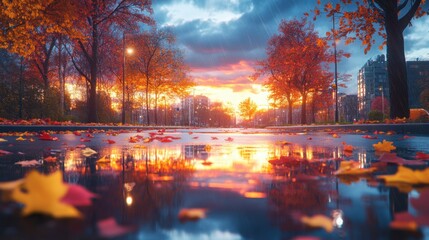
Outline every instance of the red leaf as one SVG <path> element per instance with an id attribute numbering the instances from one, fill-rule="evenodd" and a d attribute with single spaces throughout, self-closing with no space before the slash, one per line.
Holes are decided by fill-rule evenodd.
<path id="1" fill-rule="evenodd" d="M 429 160 L 429 154 L 428 154 L 421 152 L 417 152 L 416 155 L 415 159 L 416 157 L 416 159 L 425 160 Z"/>
<path id="2" fill-rule="evenodd" d="M 81 186 L 76 184 L 68 184 L 68 190 L 66 194 L 61 200 L 61 202 L 69 204 L 75 206 L 90 206 L 92 203 L 91 198 L 93 198 L 97 197 L 97 195 L 93 193 L 88 191 L 88 190 Z"/>

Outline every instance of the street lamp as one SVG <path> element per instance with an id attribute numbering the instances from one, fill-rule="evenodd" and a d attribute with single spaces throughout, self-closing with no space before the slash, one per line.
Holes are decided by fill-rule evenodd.
<path id="1" fill-rule="evenodd" d="M 381 97 L 382 111 L 383 121 L 384 119 L 384 95 L 383 86 L 380 86 L 379 89 L 381 92 Z"/>
<path id="2" fill-rule="evenodd" d="M 334 49 L 334 70 L 335 88 L 335 123 L 338 123 L 338 88 L 337 69 L 337 57 L 336 42 L 335 23 L 335 12 L 333 12 L 332 17 L 333 31 Z"/>
<path id="3" fill-rule="evenodd" d="M 128 54 L 132 54 L 133 53 L 133 49 L 131 48 L 125 48 L 125 41 L 126 43 L 125 36 L 125 31 L 123 34 L 123 62 L 122 69 L 123 67 L 122 85 L 122 125 L 126 124 L 125 123 L 125 84 L 125 71 L 126 55 L 126 51 Z"/>

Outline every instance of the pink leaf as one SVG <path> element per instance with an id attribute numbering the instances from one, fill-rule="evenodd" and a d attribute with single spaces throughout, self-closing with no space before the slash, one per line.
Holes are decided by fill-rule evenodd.
<path id="1" fill-rule="evenodd" d="M 407 160 L 403 158 L 399 157 L 398 157 L 396 153 L 385 153 L 378 159 L 380 162 L 395 163 L 393 164 L 404 165 L 425 165 L 425 163 L 421 161 L 417 160 Z"/>
<path id="2" fill-rule="evenodd" d="M 88 190 L 81 186 L 76 184 L 68 184 L 68 190 L 66 194 L 62 199 L 61 202 L 69 204 L 75 206 L 90 206 L 92 203 L 91 198 L 95 198 L 99 196 L 93 193 L 88 191 Z"/>
<path id="3" fill-rule="evenodd" d="M 109 219 L 99 220 L 97 224 L 99 233 L 101 237 L 109 238 L 114 237 L 120 236 L 128 233 L 134 230 L 134 228 L 132 227 L 125 227 L 118 225 L 115 219 L 113 218 L 107 218 Z"/>

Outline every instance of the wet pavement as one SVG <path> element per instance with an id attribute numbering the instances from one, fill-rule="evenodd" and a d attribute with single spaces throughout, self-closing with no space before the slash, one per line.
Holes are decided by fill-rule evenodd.
<path id="1" fill-rule="evenodd" d="M 31 134 L 22 136 L 25 140 L 17 141 L 18 136 L 3 134 L 0 149 L 13 153 L 0 156 L 0 183 L 19 179 L 34 169 L 47 174 L 62 170 L 65 183 L 77 183 L 98 195 L 91 206 L 79 208 L 83 215 L 83 219 L 68 219 L 56 220 L 42 215 L 20 216 L 21 205 L 8 202 L 0 202 L 0 239 L 94 239 L 103 238 L 96 224 L 104 219 L 114 218 L 121 226 L 132 227 L 126 234 L 116 237 L 120 239 L 291 239 L 305 236 L 321 239 L 424 239 L 429 237 L 427 227 L 421 227 L 416 231 L 393 230 L 389 226 L 395 214 L 403 211 L 416 212 L 409 200 L 418 197 L 424 186 L 410 187 L 404 190 L 403 186 L 387 185 L 375 176 L 395 173 L 397 166 L 388 164 L 382 166 L 373 174 L 362 177 L 339 177 L 334 175 L 341 161 L 352 160 L 367 168 L 379 163 L 380 153 L 374 150 L 372 145 L 383 140 L 391 141 L 396 147 L 395 153 L 401 158 L 413 160 L 418 152 L 429 153 L 429 135 L 419 134 L 399 134 L 390 132 L 340 131 L 326 128 L 320 132 L 288 131 L 284 129 L 168 129 L 162 133 L 155 130 L 126 130 L 118 131 L 98 130 L 91 132 L 52 134 L 58 141 L 44 141 Z M 299 220 L 304 216 L 313 216 L 318 214 L 330 217 L 335 223 L 332 233 L 321 228 L 307 226 Z M 180 213 L 187 209 L 200 209 L 205 213 L 196 218 L 181 218 Z M 13 164 L 18 161 L 33 159 L 40 162 L 41 166 L 23 167 Z M 87 157 L 81 152 L 86 147 L 96 150 L 96 154 Z M 43 160 L 50 156 L 56 157 L 57 161 L 49 162 Z M 345 145 L 354 146 L 353 152 L 345 151 Z M 423 166 L 414 166 L 415 169 L 425 169 L 428 165 L 427 161 Z M 366 134 L 377 138 L 373 139 L 363 138 Z"/>

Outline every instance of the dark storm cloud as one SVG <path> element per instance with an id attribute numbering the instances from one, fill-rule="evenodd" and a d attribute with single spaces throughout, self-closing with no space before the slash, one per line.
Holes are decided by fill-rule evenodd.
<path id="1" fill-rule="evenodd" d="M 234 5 L 227 1 L 216 1 L 215 5 L 210 5 L 214 10 L 220 11 L 233 8 L 237 11 L 247 11 L 239 19 L 221 23 L 214 26 L 214 22 L 198 20 L 183 23 L 172 27 L 177 37 L 179 45 L 183 46 L 187 62 L 192 67 L 213 67 L 236 62 L 244 59 L 250 61 L 263 58 L 265 54 L 265 49 L 267 41 L 271 36 L 277 32 L 277 28 L 282 19 L 300 18 L 305 10 L 307 10 L 305 1 L 240 1 L 240 4 Z M 160 25 L 168 20 L 167 12 L 160 8 L 166 4 L 174 3 L 171 1 L 154 2 L 155 17 Z M 193 0 L 194 5 L 203 9 L 208 6 L 210 1 L 201 1 Z"/>

